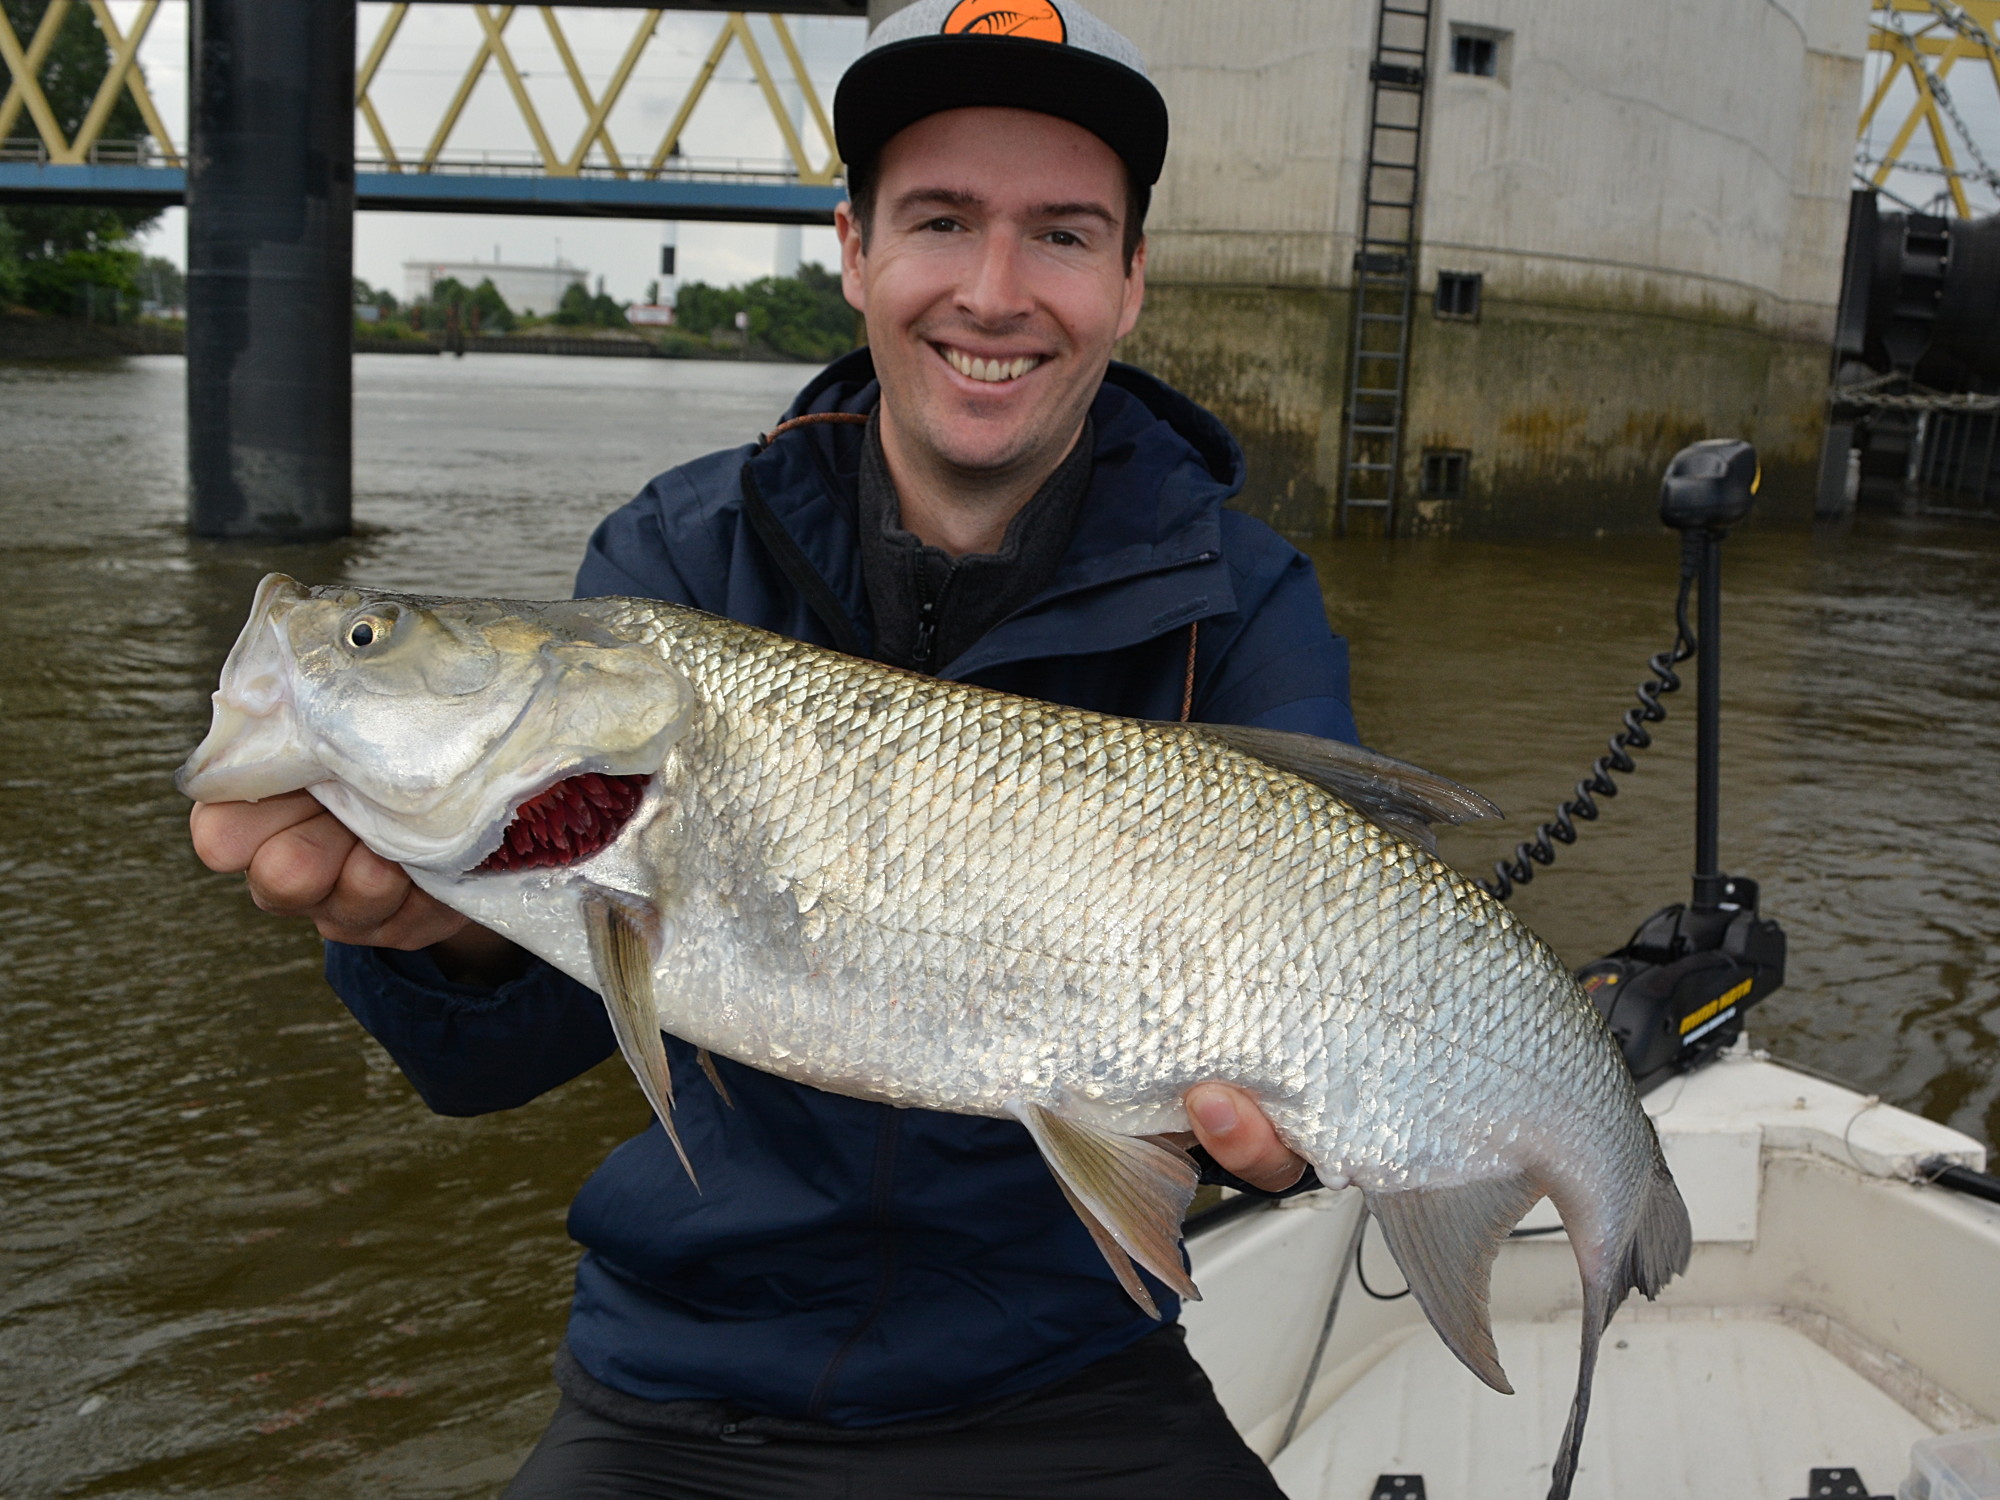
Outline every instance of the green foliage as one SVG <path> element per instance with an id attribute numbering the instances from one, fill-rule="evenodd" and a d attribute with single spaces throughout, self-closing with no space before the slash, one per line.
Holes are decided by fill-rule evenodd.
<path id="1" fill-rule="evenodd" d="M 373 288 L 364 278 L 355 277 L 353 281 L 353 300 L 357 306 L 366 304 L 376 306 L 385 319 L 399 312 L 400 305 L 397 298 L 386 289 Z"/>
<path id="2" fill-rule="evenodd" d="M 478 332 L 512 332 L 516 325 L 516 317 L 490 278 L 484 278 L 476 288 L 468 288 L 455 278 L 446 277 L 433 284 L 428 301 L 433 316 L 425 318 L 427 328 L 441 330 L 448 326 L 451 310 L 456 309 L 460 329 L 469 335 L 477 326 Z"/>
<path id="3" fill-rule="evenodd" d="M 565 291 L 554 315 L 554 321 L 560 325 L 607 328 L 628 327 L 623 306 L 603 292 L 600 279 L 600 289 L 595 295 L 589 293 L 581 282 L 572 283 Z"/>
<path id="4" fill-rule="evenodd" d="M 19 302 L 25 290 L 24 269 L 18 253 L 18 234 L 4 215 L 0 213 L 0 309 Z"/>
<path id="5" fill-rule="evenodd" d="M 140 298 L 163 308 L 184 308 L 186 299 L 185 276 L 181 269 L 171 261 L 160 257 L 148 256 L 140 261 L 135 277 Z"/>
<path id="6" fill-rule="evenodd" d="M 737 312 L 748 312 L 748 337 L 779 353 L 810 360 L 829 360 L 855 347 L 856 316 L 842 294 L 838 275 L 815 263 L 805 263 L 793 278 L 764 277 L 740 287 L 718 288 L 697 281 L 683 286 L 676 297 L 675 326 L 691 334 L 734 335 Z"/>
<path id="7" fill-rule="evenodd" d="M 105 317 L 104 298 L 136 298 L 139 255 L 128 244 L 132 235 L 158 218 L 154 211 L 85 207 L 10 207 L 0 208 L 0 300 L 15 301 L 44 312 Z M 75 136 L 109 68 L 110 48 L 87 6 L 71 7 L 40 74 L 43 91 L 66 138 Z M 144 137 L 143 121 L 128 90 L 109 113 L 100 141 L 129 141 Z M 46 0 L 0 0 L 0 6 L 25 50 L 47 9 Z M 16 130 L 34 129 L 25 112 Z"/>

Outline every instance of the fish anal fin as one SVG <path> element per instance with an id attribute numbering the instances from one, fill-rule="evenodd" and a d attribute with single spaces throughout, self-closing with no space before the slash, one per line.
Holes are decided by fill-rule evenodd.
<path id="1" fill-rule="evenodd" d="M 1246 755 L 1307 780 L 1344 801 L 1382 828 L 1435 853 L 1433 826 L 1502 816 L 1499 809 L 1483 795 L 1435 773 L 1354 745 L 1294 732 L 1224 724 L 1189 724 L 1184 728 L 1228 745 Z"/>
<path id="2" fill-rule="evenodd" d="M 1381 1224 L 1389 1247 L 1430 1322 L 1451 1351 L 1488 1385 L 1505 1394 L 1513 1394 L 1494 1346 L 1489 1313 L 1491 1266 L 1510 1230 L 1542 1195 L 1542 1190 L 1525 1173 L 1446 1186 L 1368 1193 L 1368 1208 Z"/>
<path id="3" fill-rule="evenodd" d="M 1085 1226 L 1122 1287 L 1140 1308 L 1155 1321 L 1162 1321 L 1156 1302 L 1135 1268 L 1135 1263 L 1090 1209 L 1077 1196 L 1058 1174 L 1056 1181 L 1071 1206 Z"/>
<path id="4" fill-rule="evenodd" d="M 1025 1126 L 1122 1283 L 1145 1308 L 1151 1302 L 1133 1289 L 1136 1278 L 1121 1261 L 1128 1256 L 1185 1299 L 1199 1300 L 1199 1294 L 1181 1261 L 1181 1223 L 1198 1182 L 1198 1171 L 1185 1153 L 1141 1137 L 1118 1134 L 1063 1116 L 1040 1104 L 1014 1099 L 1007 1107 Z"/>
<path id="5" fill-rule="evenodd" d="M 710 1052 L 705 1048 L 697 1050 L 697 1059 L 704 1074 L 724 1104 L 733 1109 L 733 1099 L 721 1077 Z"/>
<path id="6" fill-rule="evenodd" d="M 700 1184 L 673 1122 L 674 1094 L 671 1073 L 654 1003 L 652 977 L 654 942 L 647 930 L 646 916 L 625 899 L 591 888 L 579 897 L 592 961 L 617 1042 L 697 1192 Z"/>

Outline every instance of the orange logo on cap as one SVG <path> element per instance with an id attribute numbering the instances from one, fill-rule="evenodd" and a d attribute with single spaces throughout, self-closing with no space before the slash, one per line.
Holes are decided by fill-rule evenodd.
<path id="1" fill-rule="evenodd" d="M 1060 13 L 1049 0 L 961 0 L 947 18 L 941 30 L 943 34 L 982 34 L 1018 37 L 1054 43 L 1066 42 L 1066 28 Z"/>

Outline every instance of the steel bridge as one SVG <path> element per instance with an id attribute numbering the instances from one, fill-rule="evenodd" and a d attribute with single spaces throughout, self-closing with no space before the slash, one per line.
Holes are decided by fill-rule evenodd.
<path id="1" fill-rule="evenodd" d="M 609 77 L 594 85 L 580 66 L 555 7 L 535 7 L 586 120 L 576 140 L 555 141 L 507 38 L 520 6 L 471 3 L 480 32 L 457 86 L 422 146 L 393 143 L 370 93 L 412 6 L 392 4 L 357 64 L 354 98 L 358 127 L 374 148 L 355 159 L 356 207 L 442 212 L 581 215 L 826 224 L 841 198 L 840 170 L 825 109 L 783 14 L 860 16 L 866 0 L 746 0 L 719 16 L 716 36 L 663 134 L 650 151 L 629 156 L 614 143 L 609 119 L 634 82 L 657 76 L 657 23 L 670 10 L 716 12 L 698 0 L 642 7 L 633 0 L 571 0 L 571 5 L 638 10 L 631 40 Z M 0 201 L 55 201 L 162 207 L 186 201 L 186 170 L 176 137 L 153 102 L 137 55 L 163 0 L 143 0 L 127 31 L 104 0 L 51 0 L 32 36 L 18 38 L 0 12 L 0 53 L 10 84 L 0 104 Z M 1965 122 L 1951 88 L 1959 64 L 1969 64 L 1975 88 L 2000 94 L 2000 0 L 1856 0 L 1871 6 L 1870 47 L 1881 63 L 1858 123 L 1857 176 L 1883 190 L 1898 171 L 1939 180 L 1938 209 L 1960 218 L 1974 216 L 1965 185 L 1974 181 L 2000 197 L 2000 168 Z M 732 47 L 746 60 L 782 137 L 785 157 L 768 161 L 696 160 L 679 154 L 680 137 Z M 72 136 L 66 135 L 42 94 L 40 72 L 66 16 L 78 2 L 87 5 L 111 50 L 112 65 L 89 113 Z M 500 77 L 534 145 L 510 154 L 454 147 L 466 104 L 489 71 Z M 105 141 L 103 127 L 125 91 L 137 105 L 149 136 L 144 141 Z M 774 68 L 747 20 L 750 13 L 768 13 L 780 56 Z M 802 98 L 812 129 L 802 130 L 780 95 L 788 85 Z"/>
<path id="2" fill-rule="evenodd" d="M 526 7 L 471 3 L 480 33 L 454 90 L 421 146 L 394 142 L 371 95 L 412 6 L 393 3 L 355 66 L 354 97 L 358 132 L 373 146 L 354 159 L 355 207 L 409 211 L 573 215 L 776 223 L 828 224 L 844 194 L 830 120 L 784 13 L 859 16 L 865 6 L 845 0 L 783 0 L 783 4 L 747 4 L 719 15 L 715 37 L 657 142 L 641 152 L 621 151 L 612 134 L 611 116 L 636 83 L 658 82 L 666 47 L 655 45 L 661 19 L 669 10 L 715 11 L 700 3 L 614 7 L 595 0 L 596 7 L 638 11 L 629 41 L 609 77 L 594 84 L 580 65 L 556 7 L 534 7 L 585 119 L 575 140 L 557 140 L 509 41 L 509 27 Z M 10 83 L 0 107 L 0 202 L 58 202 L 163 207 L 186 202 L 188 169 L 177 138 L 153 100 L 137 53 L 161 8 L 161 0 L 145 0 L 125 30 L 105 0 L 84 0 L 110 48 L 111 65 L 88 113 L 72 135 L 66 135 L 42 91 L 40 73 L 75 0 L 51 0 L 32 36 L 18 37 L 0 11 L 0 54 Z M 690 158 L 679 149 L 684 132 L 733 49 L 745 60 L 776 126 L 786 155 L 768 160 Z M 454 142 L 473 92 L 490 74 L 500 77 L 533 145 L 526 151 L 473 150 Z M 104 140 L 101 132 L 123 92 L 136 103 L 149 137 L 139 141 Z M 768 59 L 749 14 L 764 13 L 779 56 Z M 796 91 L 804 121 L 786 108 L 785 89 Z"/>

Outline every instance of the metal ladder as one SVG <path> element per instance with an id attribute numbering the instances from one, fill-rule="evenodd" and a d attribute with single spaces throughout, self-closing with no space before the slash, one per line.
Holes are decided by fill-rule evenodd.
<path id="1" fill-rule="evenodd" d="M 1432 0 L 1381 0 L 1378 10 L 1359 239 L 1355 254 L 1350 351 L 1337 518 L 1340 535 L 1346 535 L 1350 510 L 1381 510 L 1385 535 L 1394 535 L 1416 273 L 1422 134 L 1432 23 Z"/>

